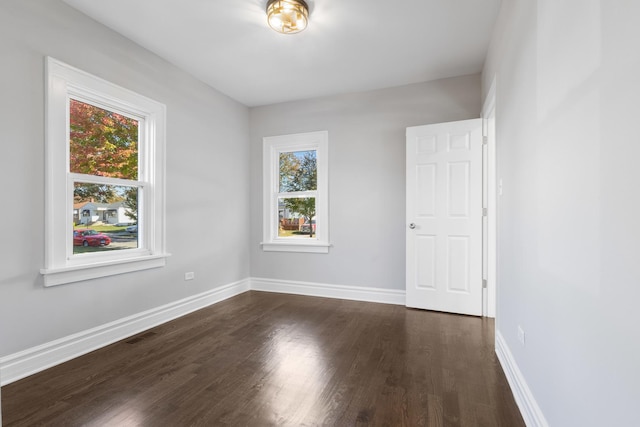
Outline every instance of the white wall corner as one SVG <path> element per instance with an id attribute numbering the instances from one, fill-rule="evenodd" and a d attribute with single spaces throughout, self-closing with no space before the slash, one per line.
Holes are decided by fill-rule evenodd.
<path id="1" fill-rule="evenodd" d="M 87 330 L 13 354 L 0 358 L 0 379 L 3 386 L 41 371 L 139 333 L 182 316 L 243 293 L 250 289 L 250 282 L 248 278 L 192 296 Z"/>
<path id="2" fill-rule="evenodd" d="M 250 278 L 250 285 L 251 290 L 302 295 L 370 302 L 399 305 L 406 305 L 405 290 L 395 290 L 380 288 L 338 285 L 273 279 L 259 278 Z"/>
<path id="3" fill-rule="evenodd" d="M 549 425 L 534 397 L 510 350 L 500 331 L 496 330 L 495 335 L 496 354 L 502 367 L 515 399 L 525 422 L 528 427 L 548 427 Z"/>

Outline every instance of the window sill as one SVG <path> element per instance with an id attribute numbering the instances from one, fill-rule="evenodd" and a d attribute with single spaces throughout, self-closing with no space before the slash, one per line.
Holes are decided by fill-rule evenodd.
<path id="1" fill-rule="evenodd" d="M 88 264 L 77 266 L 43 269 L 39 271 L 44 277 L 44 286 L 47 287 L 104 277 L 138 271 L 155 268 L 164 267 L 166 258 L 171 254 L 160 254 L 158 255 L 150 255 L 137 258 L 133 258 Z"/>
<path id="2" fill-rule="evenodd" d="M 263 242 L 261 243 L 263 251 L 284 252 L 316 253 L 328 253 L 331 245 L 327 243 L 319 242 Z"/>

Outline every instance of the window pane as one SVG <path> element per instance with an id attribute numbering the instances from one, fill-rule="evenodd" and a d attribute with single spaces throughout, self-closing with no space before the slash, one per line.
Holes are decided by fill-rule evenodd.
<path id="1" fill-rule="evenodd" d="M 76 173 L 134 180 L 138 180 L 138 121 L 124 116 L 74 99 L 70 99 L 70 133 L 69 137 L 70 159 L 70 171 Z"/>
<path id="2" fill-rule="evenodd" d="M 278 201 L 279 220 L 278 237 L 294 238 L 315 237 L 316 233 L 316 224 L 315 220 L 316 210 L 316 199 L 313 197 L 300 198 L 290 197 L 280 197 Z"/>
<path id="3" fill-rule="evenodd" d="M 138 187 L 118 186 L 84 183 L 76 182 L 74 186 L 73 220 L 74 224 L 73 239 L 73 254 L 129 249 L 133 249 L 139 247 L 137 224 L 138 207 L 137 203 L 139 191 Z"/>
<path id="4" fill-rule="evenodd" d="M 317 190 L 317 154 L 316 150 L 311 150 L 307 151 L 285 152 L 280 153 L 279 160 L 279 193 L 289 192 Z"/>

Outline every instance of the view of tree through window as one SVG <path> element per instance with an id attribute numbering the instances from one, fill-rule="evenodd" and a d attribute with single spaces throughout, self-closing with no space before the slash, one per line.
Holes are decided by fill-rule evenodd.
<path id="1" fill-rule="evenodd" d="M 282 152 L 279 156 L 279 190 L 278 207 L 280 223 L 278 237 L 314 236 L 316 232 L 315 220 L 316 212 L 317 166 L 317 150 Z"/>
<path id="2" fill-rule="evenodd" d="M 70 104 L 70 172 L 76 173 L 134 180 L 138 180 L 138 121 L 113 112 L 86 103 L 71 99 Z"/>
<path id="3" fill-rule="evenodd" d="M 138 120 L 74 99 L 70 99 L 69 108 L 69 169 L 71 173 L 97 177 L 115 178 L 137 182 L 139 157 L 138 152 L 139 126 Z M 138 211 L 138 194 L 140 190 L 137 186 L 117 185 L 102 183 L 83 182 L 79 180 L 74 182 L 73 215 L 74 226 L 73 239 L 73 254 L 108 250 L 129 249 L 138 247 L 137 231 Z"/>

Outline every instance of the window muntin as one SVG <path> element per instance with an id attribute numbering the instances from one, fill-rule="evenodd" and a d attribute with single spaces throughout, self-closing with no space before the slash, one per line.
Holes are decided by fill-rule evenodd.
<path id="1" fill-rule="evenodd" d="M 45 266 L 41 271 L 46 286 L 54 285 L 163 266 L 165 261 L 164 211 L 165 108 L 162 104 L 47 57 L 45 221 Z M 128 247 L 114 250 L 106 245 L 81 253 L 74 244 L 74 234 L 76 223 L 85 225 L 94 218 L 108 224 L 119 224 L 119 233 L 124 225 L 136 225 Z M 131 197 L 135 197 L 136 207 L 122 207 L 125 202 L 131 203 Z M 84 206 L 92 201 L 100 206 Z M 126 212 L 134 215 L 135 219 L 126 216 Z"/>
<path id="2" fill-rule="evenodd" d="M 294 251 L 327 253 L 329 248 L 328 235 L 328 187 L 327 164 L 328 132 L 313 132 L 309 133 L 264 138 L 264 239 L 262 243 L 263 249 L 267 251 Z"/>

